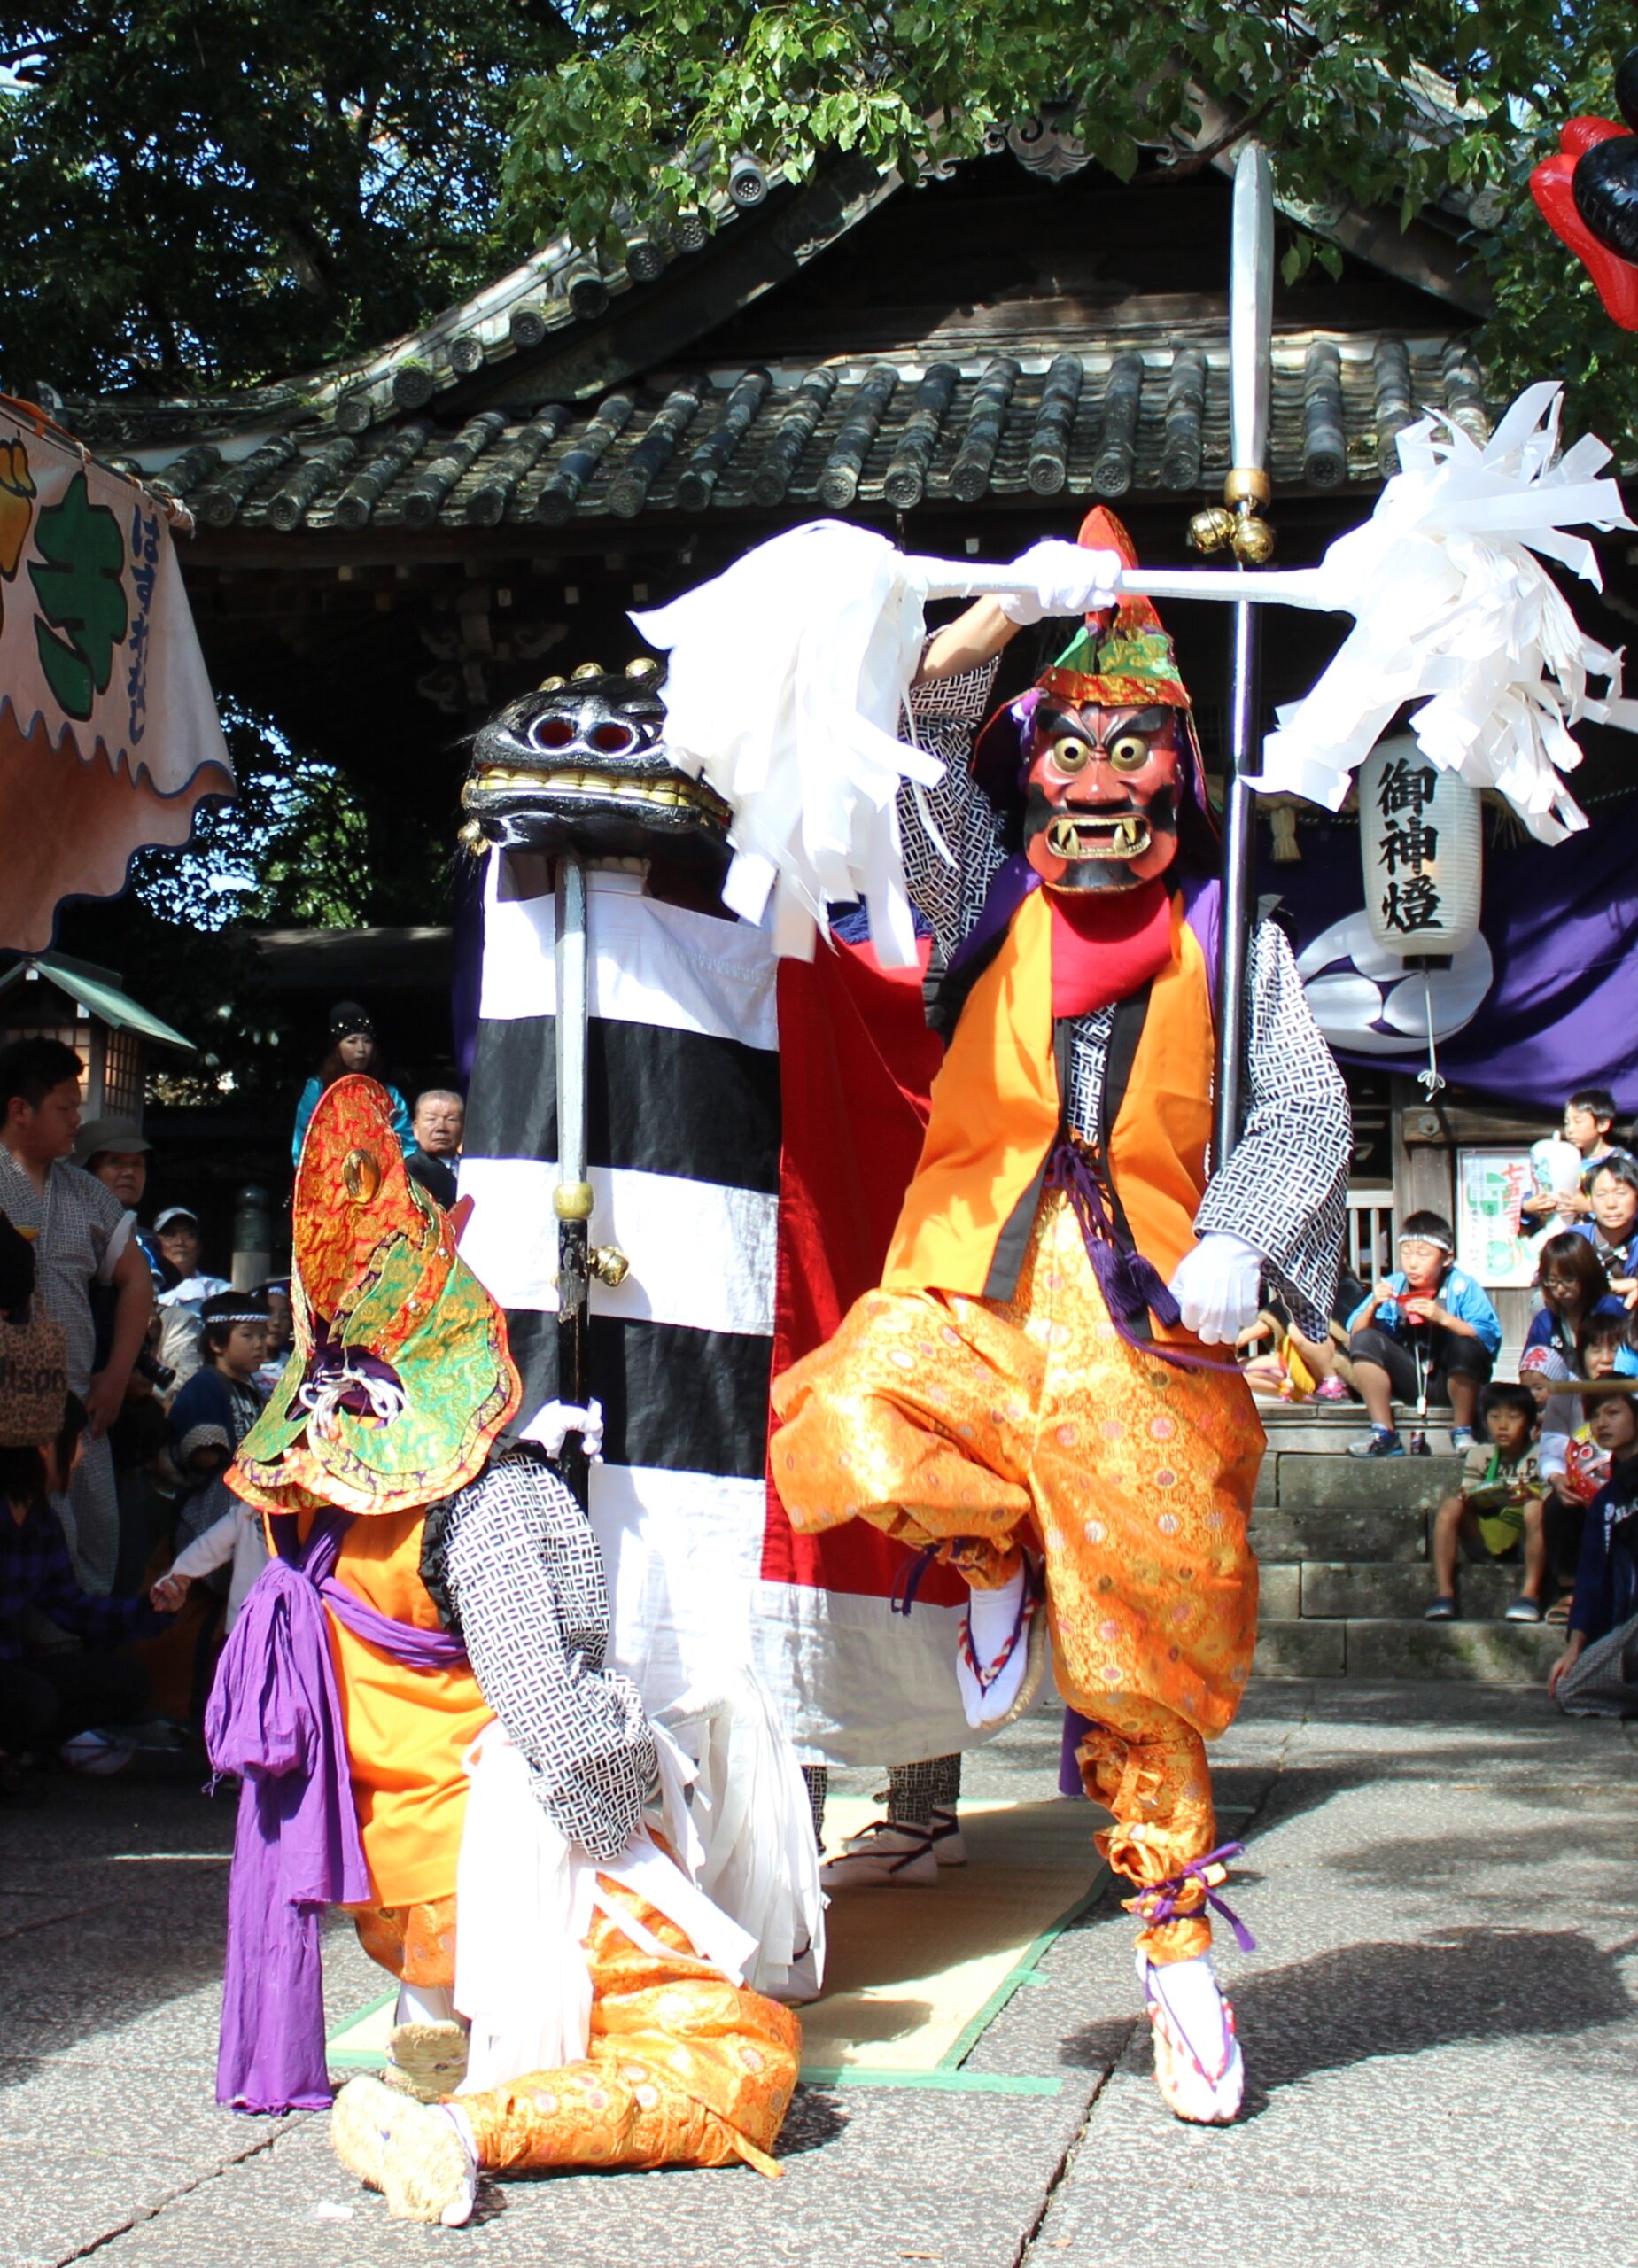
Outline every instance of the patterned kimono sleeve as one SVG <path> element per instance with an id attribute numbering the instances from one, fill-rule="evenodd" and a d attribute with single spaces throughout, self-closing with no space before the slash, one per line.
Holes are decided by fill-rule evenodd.
<path id="1" fill-rule="evenodd" d="M 634 1686 L 602 1667 L 609 1624 L 604 1572 L 597 1544 L 581 1509 L 563 1484 L 538 1458 L 523 1456 L 500 1460 L 451 1501 L 442 1518 L 443 1582 L 484 1697 L 529 1767 L 536 1793 L 563 1833 L 598 1860 L 617 1857 L 635 1830 L 657 1769 L 653 1735 Z"/>
<path id="2" fill-rule="evenodd" d="M 1239 1139 L 1225 1167 L 1213 1177 L 1195 1222 L 1198 1235 L 1221 1231 L 1240 1236 L 1265 1255 L 1272 1281 L 1299 1332 L 1318 1340 L 1326 1335 L 1344 1243 L 1347 1174 L 1352 1154 L 1351 1118 L 1343 1079 L 1308 1006 L 1288 944 L 1277 928 L 1265 921 L 1253 934 L 1249 973 L 1250 1004 L 1246 1113 Z"/>
<path id="3" fill-rule="evenodd" d="M 910 695 L 908 739 L 944 763 L 944 777 L 931 789 L 907 783 L 900 789 L 897 804 L 909 897 L 932 930 L 940 965 L 947 962 L 978 917 L 991 878 L 1005 858 L 998 815 L 970 774 L 973 746 L 987 712 L 997 666 L 993 661 L 972 671 L 917 683 Z"/>

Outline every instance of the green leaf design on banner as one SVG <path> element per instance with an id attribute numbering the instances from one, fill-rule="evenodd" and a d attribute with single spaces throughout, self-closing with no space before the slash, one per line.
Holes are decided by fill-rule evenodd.
<path id="1" fill-rule="evenodd" d="M 82 721 L 89 718 L 95 696 L 106 689 L 112 675 L 114 652 L 125 639 L 129 614 L 123 580 L 127 552 L 119 520 L 112 510 L 89 501 L 86 475 L 76 474 L 60 502 L 39 511 L 34 540 L 41 559 L 28 565 L 39 608 L 35 625 L 39 659 L 48 684 L 66 715 Z"/>

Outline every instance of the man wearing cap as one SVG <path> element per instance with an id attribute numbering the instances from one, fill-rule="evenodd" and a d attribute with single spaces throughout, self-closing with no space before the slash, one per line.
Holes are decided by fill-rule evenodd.
<path id="1" fill-rule="evenodd" d="M 1217 854 L 1188 695 L 1158 616 L 1145 600 L 1099 603 L 1133 549 L 1121 524 L 1099 510 L 1082 528 L 1087 549 L 1043 546 L 1036 599 L 980 602 L 929 643 L 913 705 L 918 740 L 947 762 L 940 787 L 901 806 L 912 896 L 935 934 L 935 1020 L 949 1036 L 920 1161 L 902 1209 L 881 1288 L 857 1303 L 832 1340 L 776 1382 L 772 1472 L 796 1527 L 816 1532 L 858 1516 L 963 1573 L 973 1590 L 958 1673 L 972 1724 L 999 1723 L 1026 1705 L 1050 1619 L 1060 1684 L 1078 1714 L 1081 1783 L 1117 1822 L 1097 1844 L 1130 1884 L 1161 2093 L 1176 2113 L 1203 2124 L 1233 2117 L 1244 2079 L 1231 2016 L 1211 1971 L 1207 1900 L 1223 1878 L 1204 1744 L 1233 1720 L 1251 1664 L 1258 1588 L 1246 1526 L 1264 1437 L 1226 1347 L 1255 1313 L 1264 1273 L 1305 1333 L 1323 1336 L 1335 1282 L 1351 1137 L 1345 1093 L 1278 929 L 1261 924 L 1250 953 L 1247 1110 L 1238 1148 L 1207 1185 L 1214 1061 Z M 1090 605 L 1085 626 L 1054 666 L 974 740 L 1000 650 L 1021 623 Z"/>
<path id="2" fill-rule="evenodd" d="M 74 1161 L 105 1184 L 134 1216 L 139 1211 L 146 1188 L 148 1164 L 152 1147 L 131 1121 L 118 1116 L 104 1116 L 83 1124 L 75 1143 Z M 131 1234 L 148 1262 L 157 1295 L 167 1288 L 170 1281 L 154 1231 L 135 1221 Z"/>
<path id="3" fill-rule="evenodd" d="M 146 1261 L 130 1239 L 134 1217 L 103 1184 L 69 1161 L 79 1130 L 81 1060 L 64 1043 L 43 1037 L 21 1039 L 0 1052 L 0 1209 L 17 1229 L 34 1240 L 38 1295 L 66 1335 L 68 1386 L 84 1402 L 89 1420 L 84 1453 L 67 1494 L 57 1503 L 78 1579 L 88 1591 L 105 1594 L 112 1587 L 119 1557 L 120 1518 L 107 1430 L 121 1409 L 131 1368 L 143 1344 L 152 1308 L 152 1288 Z M 93 1281 L 113 1286 L 115 1297 L 108 1353 L 96 1370 L 97 1340 L 89 1293 Z"/>
<path id="4" fill-rule="evenodd" d="M 188 1207 L 175 1204 L 163 1209 L 156 1217 L 153 1231 L 162 1258 L 177 1279 L 160 1296 L 161 1306 L 187 1307 L 198 1313 L 207 1301 L 231 1288 L 229 1280 L 199 1269 L 203 1234 L 198 1216 Z"/>
<path id="5" fill-rule="evenodd" d="M 198 1326 L 191 1317 L 159 1309 L 158 1332 L 151 1325 L 148 1346 L 138 1355 L 128 1382 L 123 1406 L 108 1432 L 120 1510 L 120 1549 L 113 1585 L 128 1591 L 138 1583 L 151 1549 L 152 1518 L 158 1508 L 149 1471 L 166 1441 L 166 1413 L 155 1397 L 197 1368 Z M 147 1263 L 157 1299 L 175 1280 L 152 1231 L 144 1229 L 136 1217 L 145 1192 L 151 1146 L 130 1120 L 105 1115 L 82 1125 L 75 1145 L 75 1161 L 109 1190 L 128 1210 L 131 1240 Z M 93 1285 L 91 1293 L 99 1363 L 110 1344 L 117 1298 L 112 1288 Z"/>

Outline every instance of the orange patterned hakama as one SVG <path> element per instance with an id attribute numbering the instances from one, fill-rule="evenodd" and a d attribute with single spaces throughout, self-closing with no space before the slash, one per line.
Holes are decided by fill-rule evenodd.
<path id="1" fill-rule="evenodd" d="M 1217 1840 L 1204 1742 L 1224 1729 L 1237 1712 L 1255 1641 L 1257 1580 L 1246 1526 L 1264 1437 L 1247 1389 L 1238 1377 L 1168 1365 L 1122 1340 L 1109 1319 L 1069 1203 L 1055 1191 L 1043 1198 L 1014 1297 L 1001 1302 L 928 1290 L 870 1293 L 856 1303 L 834 1339 L 775 1384 L 774 1474 L 794 1526 L 814 1532 L 860 1517 L 912 1547 L 930 1547 L 982 1588 L 1008 1580 L 1025 1545 L 1042 1555 L 1059 1685 L 1093 1727 L 1079 1751 L 1086 1790 L 1117 1821 L 1096 1841 L 1113 1868 L 1140 1886 L 1162 1882 Z M 1179 1898 L 1180 1917 L 1138 1940 L 1153 1961 L 1190 1959 L 1210 1943 L 1203 1891 L 1194 1884 Z"/>
<path id="2" fill-rule="evenodd" d="M 586 2058 L 563 2069 L 530 2073 L 498 2089 L 456 2098 L 470 2126 L 480 2167 L 489 2171 L 718 2165 L 741 2161 L 777 2179 L 780 2170 L 770 2156 L 795 2088 L 800 2061 L 800 2023 L 789 2010 L 726 1977 L 692 1953 L 683 1931 L 654 1907 L 600 1876 L 601 1893 L 620 1904 L 664 1950 L 657 1953 L 636 1945 L 610 1916 L 598 1910 L 586 1940 L 594 1991 Z"/>
<path id="3" fill-rule="evenodd" d="M 452 1894 L 437 1899 L 391 1907 L 356 1907 L 345 1909 L 353 1920 L 363 1952 L 402 1984 L 423 1988 L 451 1989 L 454 1980 L 454 1931 L 456 1900 Z"/>

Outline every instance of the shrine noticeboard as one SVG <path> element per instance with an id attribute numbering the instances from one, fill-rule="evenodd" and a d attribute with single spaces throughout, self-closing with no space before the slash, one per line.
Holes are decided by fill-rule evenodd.
<path id="1" fill-rule="evenodd" d="M 32 952 L 50 944 L 57 905 L 66 896 L 111 897 L 123 889 L 131 856 L 145 844 L 185 843 L 201 796 L 233 793 L 232 771 L 174 548 L 168 502 L 97 462 L 46 419 L 0 397 L 0 840 L 7 848 L 0 875 L 0 945 Z"/>
<path id="2" fill-rule="evenodd" d="M 1539 1259 L 1534 1240 L 1519 1233 L 1520 1202 L 1537 1189 L 1528 1148 L 1459 1148 L 1456 1153 L 1456 1262 L 1487 1289 L 1528 1289 L 1533 1285 Z"/>

